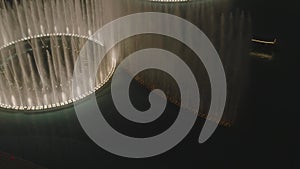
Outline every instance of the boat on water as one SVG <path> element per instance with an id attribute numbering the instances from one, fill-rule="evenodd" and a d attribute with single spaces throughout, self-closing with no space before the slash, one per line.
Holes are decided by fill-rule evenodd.
<path id="1" fill-rule="evenodd" d="M 277 44 L 277 40 L 276 38 L 271 40 L 263 40 L 255 38 L 252 38 L 251 40 L 252 46 L 250 54 L 252 56 L 263 59 L 272 60 L 274 56 L 275 50 Z"/>

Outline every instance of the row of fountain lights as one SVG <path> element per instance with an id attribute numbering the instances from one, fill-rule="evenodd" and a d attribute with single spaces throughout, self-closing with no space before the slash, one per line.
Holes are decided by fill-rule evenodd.
<path id="1" fill-rule="evenodd" d="M 4 45 L 0 47 L 0 51 L 1 50 L 8 47 L 18 43 L 20 42 L 27 41 L 33 39 L 48 37 L 55 36 L 66 36 L 80 38 L 89 40 L 101 45 L 101 46 L 105 46 L 101 42 L 88 36 L 81 35 L 68 33 L 46 33 L 48 34 L 43 34 L 26 37 L 15 41 L 13 41 Z"/>
<path id="2" fill-rule="evenodd" d="M 66 101 L 54 104 L 45 105 L 33 106 L 17 106 L 0 103 L 0 107 L 2 108 L 14 110 L 26 110 L 30 111 L 38 110 L 42 110 L 60 107 L 63 106 L 73 103 L 82 99 L 95 92 L 105 85 L 110 79 L 112 76 L 116 68 L 116 63 L 117 62 L 113 61 L 112 69 L 110 71 L 107 77 L 98 85 L 92 90 L 74 98 Z M 27 41 L 33 39 L 46 37 L 57 36 L 66 36 L 80 38 L 86 39 L 101 45 L 103 46 L 103 44 L 99 41 L 88 36 L 66 33 L 50 33 L 46 34 L 42 34 L 23 38 L 9 43 L 5 45 L 0 47 L 0 50 L 16 44 L 23 41 Z"/>

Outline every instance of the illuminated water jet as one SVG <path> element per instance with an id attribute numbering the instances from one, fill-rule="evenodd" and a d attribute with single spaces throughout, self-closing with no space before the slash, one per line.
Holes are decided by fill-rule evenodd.
<path id="1" fill-rule="evenodd" d="M 235 119 L 247 77 L 248 55 L 248 49 L 251 38 L 251 21 L 248 15 L 242 11 L 231 11 L 230 0 L 218 1 L 195 0 L 182 3 L 159 3 L 147 0 L 37 0 L 21 0 L 20 4 L 17 0 L 12 4 L 5 4 L 2 0 L 0 18 L 0 69 L 1 73 L 0 94 L 1 107 L 12 109 L 22 109 L 27 110 L 46 109 L 68 104 L 74 101 L 79 100 L 100 87 L 110 78 L 117 64 L 130 54 L 141 49 L 153 47 L 165 49 L 175 53 L 190 66 L 200 86 L 201 98 L 200 116 L 205 117 L 209 106 L 210 96 L 209 83 L 206 72 L 201 63 L 185 45 L 176 42 L 176 40 L 154 35 L 144 35 L 129 38 L 119 44 L 114 57 L 107 58 L 100 66 L 95 85 L 85 81 L 83 86 L 91 85 L 95 87 L 91 91 L 89 87 L 78 89 L 76 95 L 72 96 L 70 91 L 72 82 L 70 78 L 74 63 L 78 56 L 80 49 L 87 41 L 93 42 L 95 51 L 105 48 L 105 44 L 88 38 L 97 30 L 107 23 L 123 16 L 140 12 L 160 12 L 172 14 L 183 18 L 191 22 L 201 29 L 208 37 L 219 53 L 226 72 L 228 85 L 228 102 L 223 119 L 224 124 L 231 124 Z M 141 73 L 135 79 L 141 82 L 149 89 L 160 87 L 173 103 L 180 105 L 180 95 L 174 82 L 159 72 L 150 70 L 145 74 Z M 92 72 L 95 68 L 92 60 L 87 59 L 86 63 L 90 66 Z M 175 26 L 168 23 L 163 23 L 167 29 L 171 29 Z M 183 35 L 187 34 L 183 31 Z"/>
<path id="2" fill-rule="evenodd" d="M 101 1 L 94 0 L 88 1 L 74 0 L 76 1 L 28 0 L 14 1 L 12 4 L 6 3 L 2 0 L 0 18 L 0 76 L 1 80 L 0 85 L 0 107 L 9 109 L 33 111 L 61 107 L 83 98 L 95 91 L 105 84 L 109 79 L 114 71 L 115 65 L 114 59 L 110 58 L 104 59 L 99 68 L 94 64 L 92 56 L 97 54 L 103 48 L 102 43 L 94 39 L 89 38 L 95 30 L 99 29 L 101 25 Z M 96 84 L 91 84 L 90 81 L 83 82 L 85 86 L 89 87 L 77 89 L 78 92 L 72 93 L 72 81 L 74 65 L 82 47 L 88 41 L 92 41 L 93 52 L 84 58 L 86 61 L 84 66 L 88 66 L 90 71 L 99 70 L 96 79 Z"/>

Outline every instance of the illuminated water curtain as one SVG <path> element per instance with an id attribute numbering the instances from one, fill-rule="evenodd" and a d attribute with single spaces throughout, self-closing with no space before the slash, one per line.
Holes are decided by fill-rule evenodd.
<path id="1" fill-rule="evenodd" d="M 96 79 L 96 83 L 92 84 L 88 81 L 84 82 L 87 89 L 91 89 L 91 85 L 93 90 L 77 89 L 76 94 L 72 94 L 72 80 L 74 64 L 78 57 L 82 46 L 88 41 L 92 41 L 94 49 L 92 55 L 101 49 L 101 43 L 93 39 L 88 38 L 101 26 L 100 19 L 94 18 L 100 18 L 101 8 L 101 1 L 96 0 L 86 1 L 74 0 L 76 1 L 46 0 L 24 0 L 8 3 L 2 0 L 0 7 L 0 103 L 0 107 L 8 109 L 17 110 L 34 111 L 54 108 L 64 106 L 81 99 L 87 96 L 101 87 L 110 79 L 115 67 L 115 63 L 112 58 L 107 58 L 97 67 L 98 73 Z M 94 70 L 96 66 L 92 59 L 86 59 L 87 66 Z"/>
<path id="2" fill-rule="evenodd" d="M 250 61 L 248 55 L 251 43 L 251 19 L 250 15 L 243 11 L 239 10 L 232 10 L 231 4 L 230 0 L 215 1 L 199 0 L 182 1 L 170 0 L 142 0 L 146 3 L 138 3 L 141 4 L 131 8 L 135 13 L 139 9 L 155 12 L 163 12 L 179 16 L 196 25 L 209 39 L 217 51 L 224 67 L 226 73 L 227 85 L 227 101 L 221 124 L 228 126 L 233 124 L 239 112 L 239 106 L 245 96 L 244 93 L 247 84 L 249 65 Z M 210 83 L 207 77 L 207 73 L 201 62 L 187 46 L 173 39 L 151 35 L 147 37 L 139 37 L 129 40 L 126 47 L 124 56 L 128 56 L 131 53 L 146 48 L 161 48 L 170 51 L 178 56 L 186 63 L 193 72 L 198 84 L 201 95 L 199 116 L 206 118 L 211 99 Z M 170 101 L 175 104 L 190 110 L 198 110 L 198 107 L 183 105 L 180 99 L 181 95 L 176 82 L 159 71 L 153 70 L 148 70 L 147 72 L 138 74 L 135 78 L 150 90 L 158 88 L 163 90 Z M 165 28 L 172 30 L 174 26 L 172 23 L 166 23 Z M 186 38 L 191 38 L 190 35 L 183 30 L 182 33 Z"/>
<path id="3" fill-rule="evenodd" d="M 210 105 L 210 85 L 207 73 L 201 62 L 194 53 L 183 44 L 173 39 L 164 36 L 154 35 L 141 35 L 128 38 L 114 47 L 112 57 L 108 54 L 98 67 L 91 56 L 99 54 L 105 47 L 105 41 L 103 45 L 95 39 L 88 38 L 99 29 L 111 21 L 130 14 L 142 12 L 161 12 L 175 15 L 183 18 L 197 26 L 210 40 L 218 52 L 226 73 L 227 83 L 227 103 L 222 120 L 223 124 L 231 124 L 236 117 L 246 82 L 249 62 L 248 57 L 251 34 L 251 17 L 242 11 L 232 11 L 230 0 L 216 1 L 196 0 L 186 1 L 182 0 L 164 1 L 169 3 L 163 3 L 147 0 L 21 0 L 16 0 L 12 3 L 5 4 L 2 0 L 0 18 L 0 107 L 10 109 L 32 111 L 60 107 L 84 98 L 101 87 L 109 80 L 118 64 L 132 53 L 145 48 L 160 48 L 173 52 L 188 64 L 197 81 L 201 95 L 199 115 L 205 118 Z M 153 70 L 148 70 L 137 75 L 135 79 L 149 89 L 159 88 L 163 90 L 170 101 L 175 104 L 181 106 L 180 92 L 176 83 L 169 77 L 159 71 Z M 84 61 L 83 69 L 87 67 L 92 71 L 98 69 L 95 85 L 90 81 L 84 81 L 78 86 L 85 86 L 78 88 L 72 95 L 72 80 L 75 62 L 78 58 L 80 51 L 87 41 L 94 49 L 85 57 L 81 57 Z M 172 23 L 167 23 L 164 28 L 172 30 Z M 186 32 L 182 31 L 183 36 L 190 38 Z M 186 107 L 197 111 L 197 107 Z M 113 34 L 110 38 L 115 38 Z"/>

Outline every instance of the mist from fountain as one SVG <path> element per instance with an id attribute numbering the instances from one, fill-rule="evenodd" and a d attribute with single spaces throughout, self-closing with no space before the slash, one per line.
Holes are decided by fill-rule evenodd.
<path id="1" fill-rule="evenodd" d="M 236 10 L 232 10 L 230 4 L 230 0 L 220 2 L 218 1 L 205 1 L 199 0 L 184 2 L 171 2 L 165 3 L 143 0 L 136 1 L 124 0 L 125 1 L 115 3 L 115 7 L 118 12 L 114 12 L 114 15 L 121 16 L 139 12 L 163 12 L 181 17 L 189 21 L 195 25 L 206 34 L 218 52 L 222 61 L 226 73 L 227 81 L 227 101 L 224 114 L 222 120 L 222 124 L 227 126 L 233 124 L 239 111 L 239 105 L 241 104 L 247 84 L 249 65 L 250 60 L 248 56 L 251 39 L 251 16 L 243 11 Z M 200 89 L 201 99 L 201 103 L 199 115 L 205 119 L 210 105 L 210 84 L 207 73 L 202 63 L 188 47 L 174 39 L 157 35 L 150 34 L 148 35 L 138 35 L 123 41 L 119 46 L 121 51 L 121 56 L 117 58 L 119 63 L 128 56 L 136 51 L 147 48 L 161 48 L 173 52 L 189 65 L 197 80 Z M 158 88 L 162 89 L 171 102 L 179 106 L 183 106 L 193 112 L 199 108 L 192 105 L 181 105 L 180 96 L 180 92 L 175 81 L 160 71 L 154 70 L 148 70 L 137 75 L 135 79 L 151 90 Z M 163 23 L 166 30 L 170 30 L 181 25 L 172 25 L 172 23 Z M 182 30 L 183 37 L 192 38 L 186 30 Z M 146 21 L 140 21 L 140 23 L 151 24 Z M 131 71 L 129 65 L 128 70 L 129 75 Z M 132 61 L 132 65 L 137 64 Z"/>

